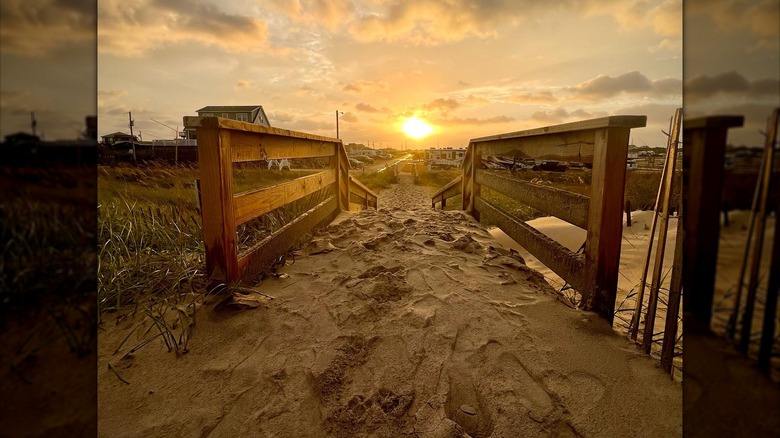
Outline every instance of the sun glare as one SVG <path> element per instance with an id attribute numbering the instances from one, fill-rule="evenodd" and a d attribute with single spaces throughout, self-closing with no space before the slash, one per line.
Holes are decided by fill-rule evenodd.
<path id="1" fill-rule="evenodd" d="M 412 138 L 419 139 L 431 133 L 433 129 L 428 123 L 423 120 L 414 116 L 407 119 L 404 123 L 402 127 L 403 131 Z"/>

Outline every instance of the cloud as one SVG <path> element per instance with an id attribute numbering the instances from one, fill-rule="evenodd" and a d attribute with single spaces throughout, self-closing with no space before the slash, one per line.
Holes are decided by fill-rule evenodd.
<path id="1" fill-rule="evenodd" d="M 590 112 L 583 109 L 578 109 L 570 112 L 560 106 L 550 111 L 539 110 L 535 111 L 531 114 L 531 118 L 540 122 L 549 123 L 559 123 L 571 119 L 584 120 L 608 115 L 603 112 Z"/>
<path id="2" fill-rule="evenodd" d="M 11 53 L 22 56 L 44 56 L 52 51 L 78 43 L 95 41 L 96 17 L 94 11 L 94 2 L 87 0 L 3 0 L 0 4 L 0 53 Z"/>
<path id="3" fill-rule="evenodd" d="M 653 81 L 637 71 L 633 71 L 614 77 L 604 75 L 600 75 L 593 79 L 588 80 L 574 87 L 570 87 L 568 90 L 581 97 L 592 99 L 596 99 L 612 97 L 622 93 L 640 93 L 657 96 L 664 95 L 679 95 L 682 91 L 682 81 L 678 79 L 668 78 Z"/>
<path id="4" fill-rule="evenodd" d="M 254 87 L 254 80 L 238 80 L 235 85 L 234 88 L 236 90 L 249 89 Z"/>
<path id="5" fill-rule="evenodd" d="M 508 100 L 516 103 L 527 104 L 552 103 L 559 101 L 550 91 L 543 91 L 541 92 L 533 93 L 523 92 L 514 94 L 510 96 Z"/>
<path id="6" fill-rule="evenodd" d="M 586 16 L 595 15 L 611 15 L 624 31 L 633 31 L 650 28 L 658 35 L 666 37 L 682 37 L 682 0 L 665 0 L 658 2 L 614 0 L 592 0 L 585 2 L 584 9 Z"/>
<path id="7" fill-rule="evenodd" d="M 685 10 L 686 14 L 693 16 L 706 16 L 722 30 L 738 32 L 747 31 L 757 37 L 777 37 L 780 33 L 780 11 L 776 0 L 753 0 L 749 2 L 742 0 L 710 0 L 706 2 L 687 2 Z"/>
<path id="8" fill-rule="evenodd" d="M 355 6 L 351 0 L 272 0 L 267 3 L 271 8 L 283 13 L 292 21 L 300 25 L 308 27 L 315 26 L 321 26 L 331 31 L 334 31 L 344 25 L 345 21 L 349 21 L 353 18 L 356 11 Z"/>
<path id="9" fill-rule="evenodd" d="M 98 90 L 97 95 L 99 99 L 112 99 L 123 98 L 127 96 L 128 94 L 126 90 Z"/>
<path id="10" fill-rule="evenodd" d="M 538 20 L 545 14 L 555 14 L 564 8 L 591 15 L 611 15 L 625 32 L 650 28 L 659 36 L 680 38 L 682 33 L 682 0 L 666 0 L 659 3 L 647 2 L 643 0 L 628 1 L 624 0 L 612 0 L 605 8 L 604 1 L 571 1 L 557 2 L 552 6 L 543 2 L 511 0 L 496 0 L 475 2 L 468 0 L 428 0 L 406 1 L 396 0 L 387 3 L 365 2 L 356 8 L 361 12 L 354 14 L 354 20 L 348 13 L 343 17 L 347 31 L 355 40 L 362 42 L 372 42 L 376 41 L 395 42 L 399 41 L 420 45 L 435 45 L 462 40 L 468 37 L 475 37 L 484 39 L 497 37 L 503 28 L 520 24 L 529 19 Z"/>
<path id="11" fill-rule="evenodd" d="M 4 108 L 19 107 L 25 104 L 25 101 L 29 99 L 30 95 L 30 92 L 26 90 L 0 90 L 0 108 Z"/>
<path id="12" fill-rule="evenodd" d="M 343 86 L 342 91 L 353 91 L 359 93 L 366 91 L 375 91 L 379 90 L 384 91 L 388 89 L 388 83 L 380 81 L 358 80 L 359 81 L 350 82 Z"/>
<path id="13" fill-rule="evenodd" d="M 461 118 L 457 117 L 453 118 L 447 118 L 433 119 L 431 120 L 434 124 L 442 126 L 476 125 L 477 126 L 482 125 L 508 123 L 514 121 L 515 118 L 501 115 L 503 116 L 496 116 L 482 119 L 476 118 Z"/>
<path id="14" fill-rule="evenodd" d="M 600 75 L 593 79 L 584 82 L 576 86 L 574 90 L 577 94 L 590 97 L 609 97 L 614 96 L 622 92 L 644 92 L 652 89 L 652 82 L 646 77 L 637 71 L 633 71 L 616 77 L 612 77 L 605 75 Z"/>
<path id="15" fill-rule="evenodd" d="M 288 52 L 271 47 L 268 41 L 268 26 L 266 22 L 256 17 L 227 13 L 212 4 L 182 0 L 142 0 L 131 2 L 119 0 L 101 0 L 98 4 L 98 25 L 99 51 L 120 56 L 141 56 L 147 51 L 176 43 L 193 42 L 218 47 L 230 53 L 251 52 L 280 55 Z"/>
<path id="16" fill-rule="evenodd" d="M 742 95 L 754 97 L 773 97 L 777 98 L 780 94 L 780 80 L 772 78 L 766 78 L 753 81 L 749 81 L 738 72 L 732 71 L 712 77 L 705 75 L 700 75 L 692 78 L 685 83 L 685 87 L 686 99 L 698 100 L 711 97 L 721 94 Z"/>
<path id="17" fill-rule="evenodd" d="M 452 111 L 456 109 L 460 106 L 459 102 L 452 99 L 446 98 L 438 98 L 434 100 L 423 105 L 422 108 L 427 111 L 432 111 L 445 112 Z"/>
<path id="18" fill-rule="evenodd" d="M 348 112 L 338 118 L 342 121 L 353 123 L 359 122 L 358 121 L 358 120 L 354 113 Z"/>
<path id="19" fill-rule="evenodd" d="M 363 103 L 361 101 L 361 103 L 356 104 L 355 109 L 359 111 L 371 113 L 388 113 L 389 109 L 385 107 L 384 106 L 381 110 L 369 104 Z"/>

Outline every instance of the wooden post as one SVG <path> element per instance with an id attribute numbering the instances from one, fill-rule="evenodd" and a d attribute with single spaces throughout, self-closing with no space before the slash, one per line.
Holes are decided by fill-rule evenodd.
<path id="1" fill-rule="evenodd" d="M 724 220 L 724 227 L 728 227 L 730 225 L 729 218 L 729 209 L 728 204 L 725 200 L 722 205 L 723 216 Z"/>
<path id="2" fill-rule="evenodd" d="M 683 274 L 682 287 L 685 292 L 683 296 L 684 322 L 685 330 L 708 332 L 711 320 L 719 235 L 719 213 L 723 186 L 725 146 L 728 128 L 743 126 L 743 116 L 713 116 L 703 118 L 684 120 L 683 173 L 683 224 L 685 236 L 683 252 Z"/>
<path id="3" fill-rule="evenodd" d="M 584 310 L 591 310 L 608 320 L 611 325 L 613 321 L 622 234 L 622 211 L 626 170 L 627 149 L 630 129 L 622 127 L 600 128 L 595 134 L 592 175 L 585 254 L 585 288 L 581 305 Z"/>
<path id="4" fill-rule="evenodd" d="M 230 149 L 230 138 L 226 131 L 218 127 L 216 118 L 204 122 L 204 127 L 197 127 L 201 189 L 203 230 L 206 258 L 206 270 L 209 277 L 221 279 L 229 283 L 235 281 L 238 276 L 238 254 L 233 205 L 232 180 L 232 163 Z"/>
<path id="5" fill-rule="evenodd" d="M 345 211 L 349 211 L 350 196 L 349 195 L 349 161 L 342 143 L 337 143 L 335 146 L 335 157 L 337 188 L 338 205 L 340 210 Z"/>
<path id="6" fill-rule="evenodd" d="M 626 225 L 627 227 L 631 227 L 632 223 L 631 218 L 631 205 L 630 200 L 626 200 L 625 204 L 626 220 Z"/>

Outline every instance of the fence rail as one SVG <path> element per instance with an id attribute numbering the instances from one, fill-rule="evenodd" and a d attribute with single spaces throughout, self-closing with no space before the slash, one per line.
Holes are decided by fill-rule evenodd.
<path id="1" fill-rule="evenodd" d="M 440 202 L 445 207 L 447 199 L 457 195 L 462 195 L 462 208 L 476 218 L 496 225 L 582 294 L 581 308 L 595 312 L 612 323 L 615 302 L 622 230 L 622 214 L 628 143 L 630 129 L 646 126 L 646 116 L 613 116 L 479 138 L 471 140 L 463 164 L 463 174 L 432 196 L 432 206 Z M 481 169 L 482 157 L 501 155 L 524 159 L 574 161 L 593 164 L 590 197 L 559 189 L 544 187 L 503 177 Z M 584 254 L 577 254 L 567 249 L 542 233 L 481 197 L 482 185 L 587 230 Z M 453 187 L 461 187 L 459 194 Z"/>
<path id="2" fill-rule="evenodd" d="M 209 277 L 232 283 L 254 277 L 269 267 L 310 231 L 331 221 L 341 211 L 358 208 L 378 208 L 377 195 L 349 175 L 350 166 L 342 140 L 215 117 L 185 117 L 185 126 L 195 128 L 198 136 L 198 153 L 200 169 L 200 195 L 207 270 Z M 331 169 L 272 186 L 233 194 L 233 163 L 289 158 L 330 157 Z M 334 194 L 274 232 L 242 254 L 238 250 L 236 228 L 240 225 L 315 193 L 326 193 L 332 189 Z M 351 203 L 356 197 L 361 203 Z"/>

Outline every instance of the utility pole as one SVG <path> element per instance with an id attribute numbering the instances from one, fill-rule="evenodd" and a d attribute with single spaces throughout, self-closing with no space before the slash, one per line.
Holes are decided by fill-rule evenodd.
<path id="1" fill-rule="evenodd" d="M 339 133 L 339 114 L 342 114 L 343 116 L 343 112 L 337 110 L 335 111 L 336 121 L 336 138 L 338 139 L 340 138 Z"/>
<path id="2" fill-rule="evenodd" d="M 31 125 L 32 135 L 35 136 L 36 134 L 37 120 L 35 119 L 35 115 L 34 111 L 32 112 L 31 113 Z"/>
<path id="3" fill-rule="evenodd" d="M 129 112 L 129 123 L 131 138 L 132 146 L 133 162 L 137 162 L 136 156 L 135 139 L 133 132 L 134 121 L 132 119 L 132 114 L 133 113 Z"/>

